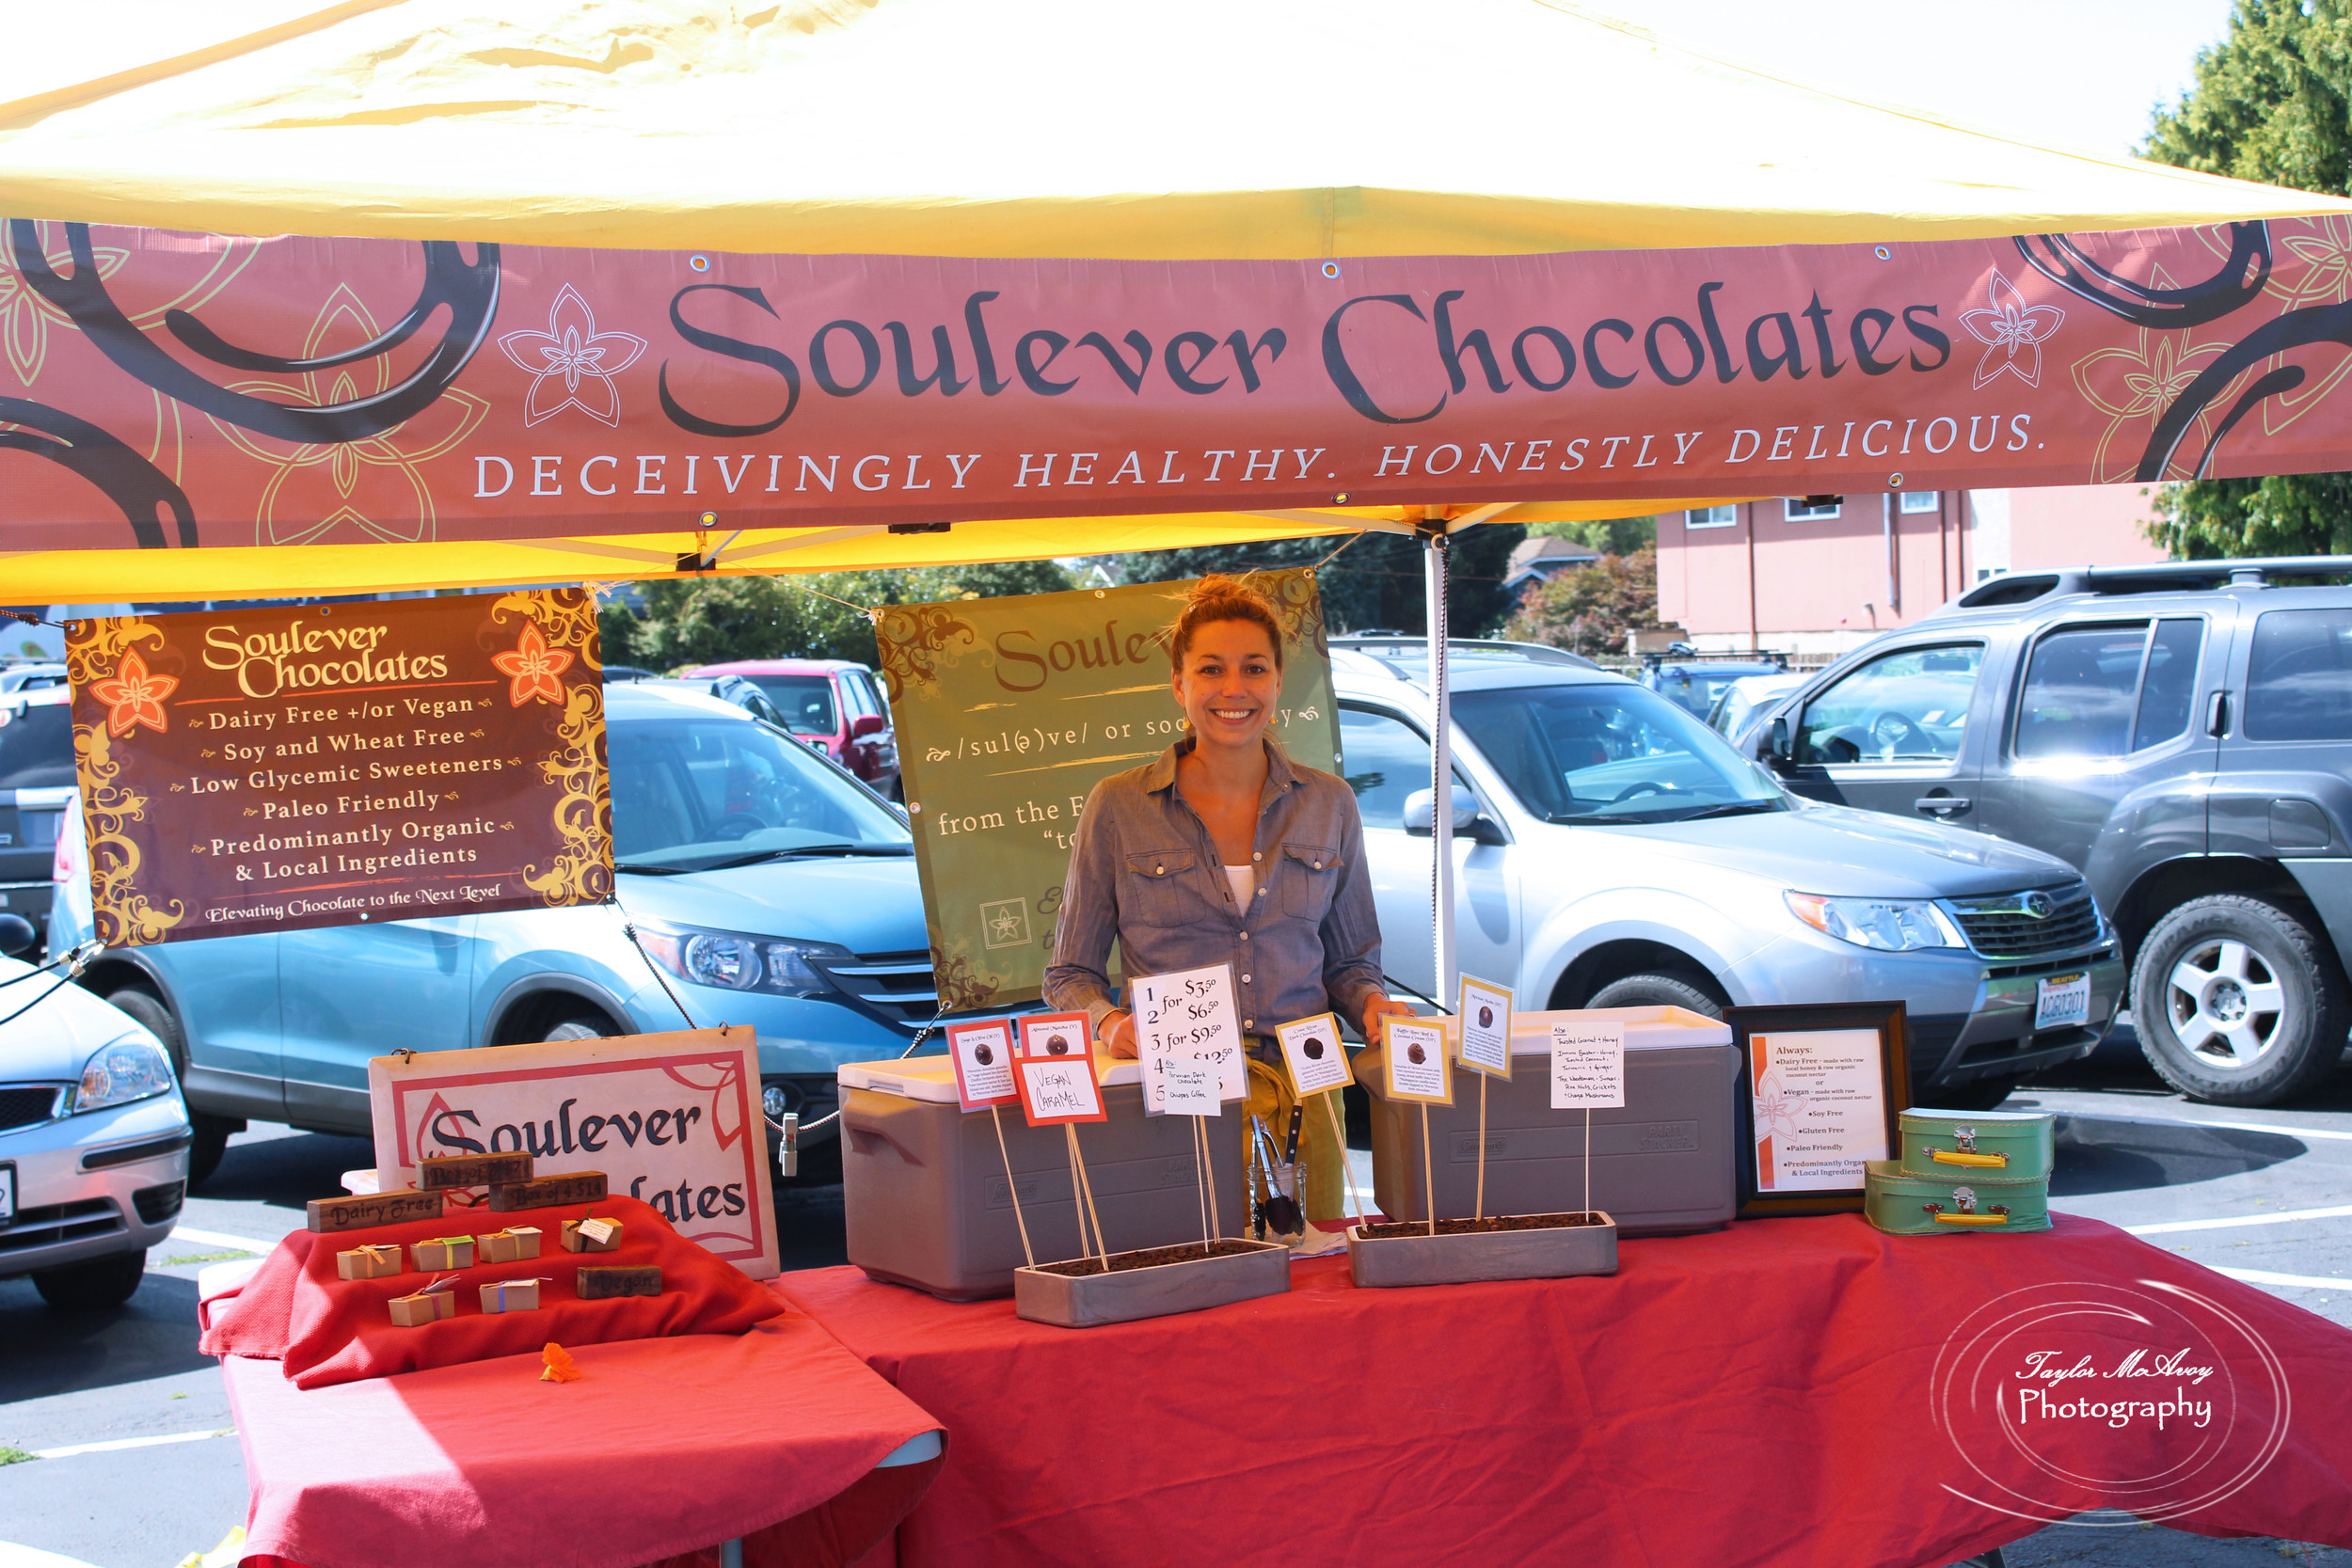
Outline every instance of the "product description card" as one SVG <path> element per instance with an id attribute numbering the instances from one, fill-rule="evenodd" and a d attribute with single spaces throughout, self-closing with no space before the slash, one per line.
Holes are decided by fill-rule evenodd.
<path id="1" fill-rule="evenodd" d="M 1019 1094 L 1013 1079 L 1012 1029 L 1002 1020 L 947 1025 L 946 1033 L 955 1071 L 960 1105 L 967 1111 L 1017 1101 Z"/>
<path id="2" fill-rule="evenodd" d="M 1051 1013 L 1029 1015 L 1018 1020 L 1020 1034 L 1019 1055 L 1024 1056 L 1057 1057 L 1089 1054 L 1089 1021 L 1085 1013 Z"/>
<path id="3" fill-rule="evenodd" d="M 1391 1099 L 1448 1105 L 1454 1101 L 1443 1028 L 1438 1023 L 1390 1018 L 1386 1022 L 1385 1091 Z"/>
<path id="4" fill-rule="evenodd" d="M 1090 1052 L 1066 1057 L 1020 1057 L 1015 1063 L 1025 1116 L 1031 1126 L 1105 1121 L 1107 1117 Z"/>
<path id="5" fill-rule="evenodd" d="M 1352 1069 L 1341 1043 L 1339 1022 L 1328 1012 L 1277 1026 L 1277 1036 L 1295 1095 L 1301 1098 L 1343 1088 L 1353 1082 Z"/>
<path id="6" fill-rule="evenodd" d="M 1129 988 L 1144 1083 L 1146 1115 L 1177 1114 L 1217 1116 L 1222 1099 L 1241 1099 L 1245 1093 L 1242 1039 L 1234 1006 L 1232 969 L 1226 964 L 1133 979 Z M 1204 1065 L 1214 1070 L 1205 1103 L 1194 1093 L 1187 1107 L 1169 1102 L 1169 1071 L 1180 1064 L 1187 1084 L 1197 1075 L 1192 1069 Z"/>
<path id="7" fill-rule="evenodd" d="M 1550 1072 L 1550 1108 L 1622 1108 L 1626 1103 L 1626 1058 L 1621 1020 L 1556 1023 L 1551 1024 Z"/>
<path id="8" fill-rule="evenodd" d="M 1511 1075 L 1511 1037 L 1514 1007 L 1511 990 L 1464 974 L 1459 985 L 1459 1015 L 1461 1025 L 1460 1058 L 1464 1066 L 1491 1077 L 1508 1080 Z"/>
<path id="9" fill-rule="evenodd" d="M 1873 1029 L 1774 1032 L 1750 1036 L 1754 1129 L 1757 1143 L 1756 1184 L 1759 1192 L 1843 1191 L 1862 1186 L 1866 1162 L 1890 1158 L 1881 1036 Z"/>

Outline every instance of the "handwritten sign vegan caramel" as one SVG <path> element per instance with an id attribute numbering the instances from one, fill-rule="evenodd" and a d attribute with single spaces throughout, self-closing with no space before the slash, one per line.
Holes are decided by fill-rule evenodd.
<path id="1" fill-rule="evenodd" d="M 88 837 L 97 935 L 110 945 L 603 900 L 612 889 L 610 808 L 594 598 L 581 589 L 92 619 L 76 622 L 67 637 L 79 780 Z"/>

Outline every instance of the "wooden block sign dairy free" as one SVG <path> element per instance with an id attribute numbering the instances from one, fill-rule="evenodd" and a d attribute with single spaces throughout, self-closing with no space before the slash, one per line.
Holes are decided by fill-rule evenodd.
<path id="1" fill-rule="evenodd" d="M 644 1200 L 688 1238 L 757 1279 L 779 1270 L 755 1036 L 740 1027 L 377 1057 L 368 1064 L 378 1177 L 387 1188 L 411 1182 L 422 1159 L 520 1153 L 534 1156 L 552 1180 L 577 1176 L 602 1177 L 583 1184 Z M 447 1194 L 452 1214 L 483 1204 L 468 1191 Z M 594 1171 L 565 1171 L 566 1165 L 595 1165 Z"/>
<path id="2" fill-rule="evenodd" d="M 1241 1036 L 1233 1004 L 1232 969 L 1222 964 L 1133 980 L 1130 987 L 1148 1115 L 1219 1116 L 1222 1101 L 1245 1095 Z"/>
<path id="3" fill-rule="evenodd" d="M 1554 1109 L 1587 1108 L 1622 1108 L 1626 1102 L 1626 1068 L 1622 1021 L 1611 1020 L 1586 1022 L 1556 1022 L 1551 1025 L 1550 1075 L 1550 1107 Z"/>

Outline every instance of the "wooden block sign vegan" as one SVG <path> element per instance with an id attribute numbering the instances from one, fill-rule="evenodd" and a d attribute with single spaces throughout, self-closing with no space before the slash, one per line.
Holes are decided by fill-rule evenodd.
<path id="1" fill-rule="evenodd" d="M 77 620 L 66 638 L 78 775 L 88 838 L 96 934 L 110 945 L 603 901 L 613 887 L 600 667 L 593 594 L 566 589 L 458 597 Z"/>
<path id="2" fill-rule="evenodd" d="M 527 1153 L 557 1181 L 565 1169 L 651 1205 L 683 1235 L 757 1279 L 773 1275 L 778 1268 L 755 1037 L 740 1027 L 379 1057 L 368 1064 L 379 1180 L 389 1188 L 413 1183 L 421 1159 Z M 468 1194 L 449 1194 L 450 1212 L 462 1212 Z"/>

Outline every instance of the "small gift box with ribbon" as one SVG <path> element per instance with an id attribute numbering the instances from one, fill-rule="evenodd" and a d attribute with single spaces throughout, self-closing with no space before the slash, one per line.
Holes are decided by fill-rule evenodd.
<path id="1" fill-rule="evenodd" d="M 485 1283 L 479 1287 L 482 1312 L 490 1314 L 538 1309 L 541 1304 L 540 1286 L 547 1281 L 534 1277 Z"/>
<path id="2" fill-rule="evenodd" d="M 475 1239 L 468 1234 L 413 1243 L 411 1248 L 416 1266 L 420 1271 L 434 1272 L 469 1267 L 475 1263 Z"/>
<path id="3" fill-rule="evenodd" d="M 453 1281 L 445 1278 L 437 1280 L 413 1294 L 390 1299 L 389 1306 L 393 1326 L 415 1327 L 454 1317 L 456 1313 L 455 1299 L 451 1288 Z"/>
<path id="4" fill-rule="evenodd" d="M 620 1243 L 624 1227 L 619 1221 L 591 1217 L 580 1220 L 564 1222 L 561 1233 L 562 1245 L 567 1250 L 577 1252 L 615 1250 Z"/>
<path id="5" fill-rule="evenodd" d="M 399 1245 L 386 1243 L 367 1244 L 336 1253 L 339 1278 L 345 1280 L 363 1280 L 395 1275 L 404 1272 Z"/>
<path id="6" fill-rule="evenodd" d="M 538 1259 L 541 1255 L 543 1232 L 534 1227 L 511 1227 L 501 1231 L 478 1237 L 478 1255 L 484 1263 L 501 1263 Z"/>

